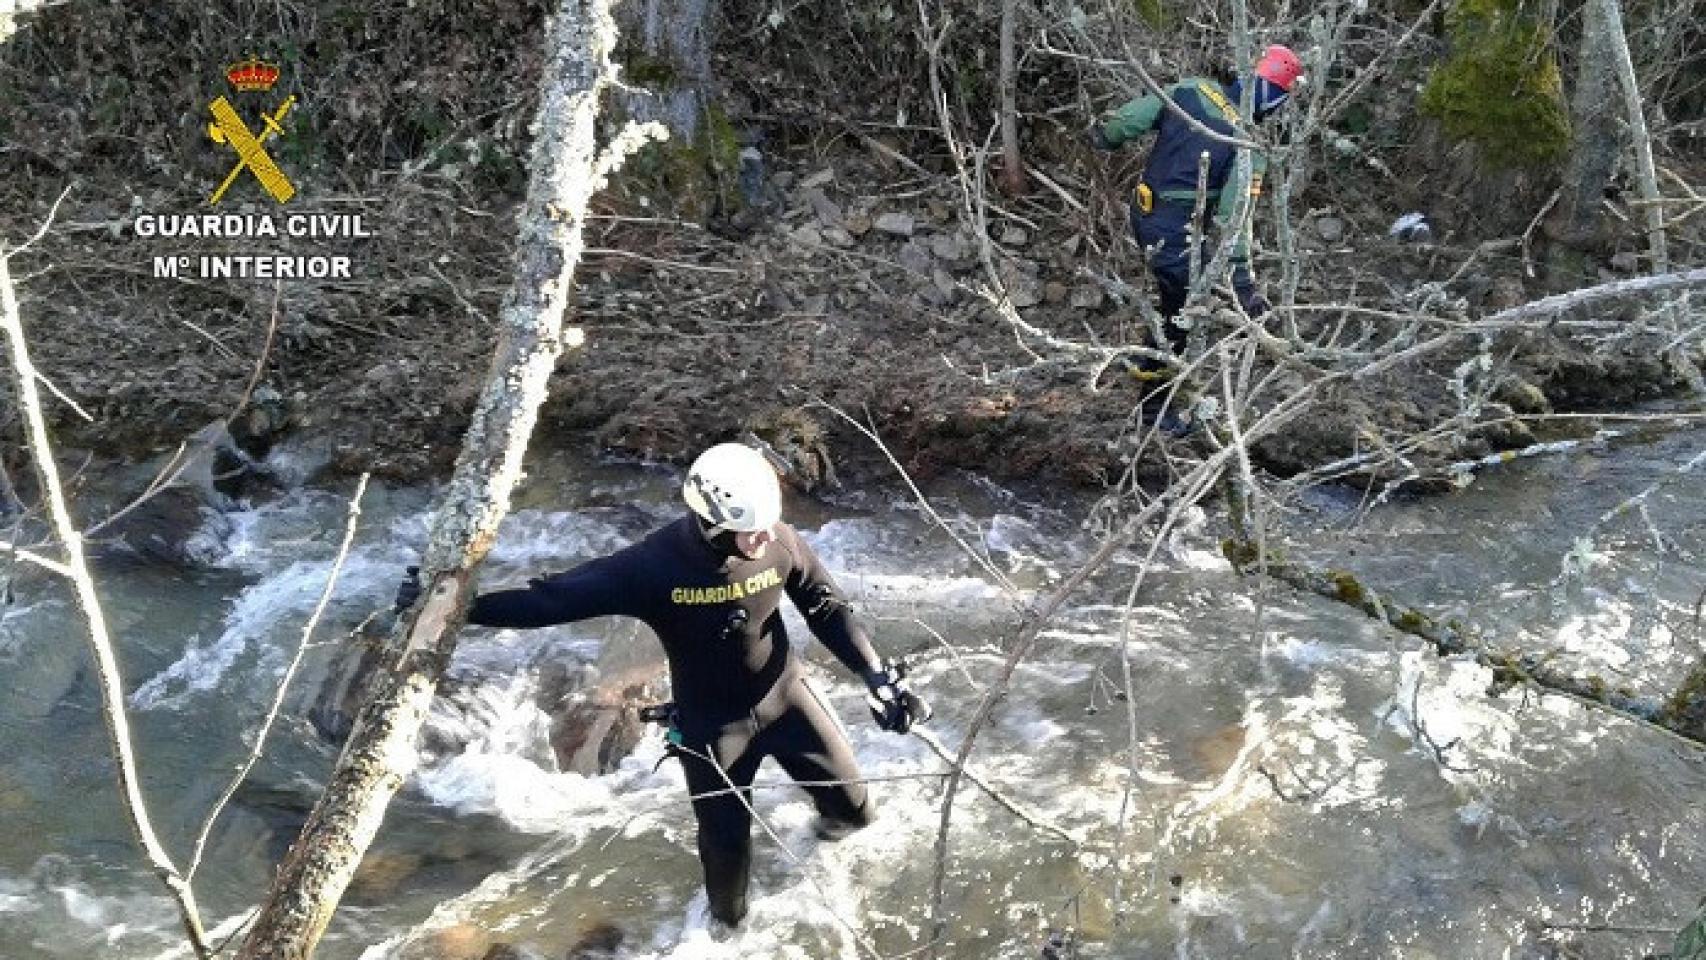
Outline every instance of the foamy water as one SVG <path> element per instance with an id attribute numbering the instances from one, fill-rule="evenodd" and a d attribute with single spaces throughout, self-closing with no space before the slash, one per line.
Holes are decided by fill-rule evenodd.
<path id="1" fill-rule="evenodd" d="M 1342 607 L 1271 588 L 1258 604 L 1220 559 L 1212 523 L 1179 533 L 1127 612 L 1133 550 L 1051 621 L 981 733 L 972 765 L 982 779 L 1049 828 L 1032 826 L 967 783 L 956 798 L 947 899 L 954 960 L 1037 956 L 1048 932 L 1076 928 L 1083 957 L 1520 957 L 1536 943 L 1531 921 L 1638 926 L 1683 919 L 1706 880 L 1703 765 L 1672 741 L 1559 697 L 1487 694 L 1491 673 L 1467 659 L 1442 660 Z M 385 831 L 425 864 L 385 897 L 343 909 L 319 955 L 336 960 L 419 960 L 450 943 L 508 943 L 553 959 L 603 923 L 622 930 L 621 958 L 861 957 L 861 938 L 888 956 L 916 948 L 926 936 L 943 763 L 921 740 L 884 734 L 869 721 L 858 684 L 819 650 L 812 668 L 847 729 L 881 809 L 878 825 L 830 845 L 812 835 L 812 806 L 773 764 L 762 771 L 753 804 L 775 838 L 756 828 L 752 916 L 732 938 L 717 940 L 707 919 L 683 778 L 654 731 L 607 777 L 558 772 L 539 695 L 544 672 L 589 669 L 614 650 L 653 643 L 623 623 L 595 622 L 535 631 L 467 631 L 428 723 L 432 744 Z M 1460 528 L 1429 504 L 1389 503 L 1365 575 L 1386 590 L 1426 590 L 1484 613 L 1528 648 L 1553 650 L 1583 670 L 1655 685 L 1699 646 L 1681 627 L 1699 589 L 1701 505 L 1660 499 L 1680 541 L 1660 553 L 1639 530 L 1597 532 L 1591 570 L 1560 579 L 1574 520 L 1603 512 L 1541 463 L 1507 490 L 1492 472 L 1459 498 Z M 1011 593 L 912 510 L 861 505 L 801 530 L 855 600 L 885 652 L 915 654 L 917 685 L 938 709 L 930 730 L 951 751 L 967 733 L 981 695 L 1004 668 L 1017 607 L 1035 602 L 1089 551 L 1068 510 L 1027 505 L 985 484 L 977 511 L 939 505 L 961 536 L 1019 589 Z M 223 606 L 193 629 L 130 648 L 139 669 L 132 696 L 147 752 L 169 759 L 148 784 L 169 822 L 191 823 L 200 810 L 197 728 L 251 723 L 242 707 L 271 685 L 325 581 L 346 507 L 338 492 L 305 492 L 235 515 L 219 569 Z M 21 958 L 178 956 L 174 916 L 117 827 L 80 846 L 103 814 L 81 812 L 41 762 L 21 765 L 22 789 L 0 777 L 0 810 L 65 852 L 46 854 L 17 839 L 0 866 L 0 953 Z M 670 477 L 640 470 L 577 500 L 538 495 L 507 521 L 482 581 L 511 585 L 621 547 L 676 514 Z M 428 491 L 379 491 L 368 508 L 322 639 L 384 605 L 426 536 Z M 270 871 L 263 823 L 238 804 L 209 884 L 210 919 L 234 926 Z M 0 659 L 40 676 L 54 626 L 66 611 L 57 600 L 32 598 L 0 621 Z M 14 744 L 62 729 L 98 767 L 99 719 L 53 706 L 79 696 L 73 677 L 61 697 L 0 701 L 26 724 Z M 288 717 L 270 784 L 323 776 L 328 756 Z M 1506 529 L 1479 517 L 1527 511 L 1546 481 L 1559 487 L 1547 527 Z M 1593 942 L 1608 956 L 1664 947 L 1661 938 L 1631 934 Z M 84 789 L 94 797 L 111 782 L 93 768 Z M 516 853 L 479 857 L 487 838 Z M 60 797 L 65 810 L 32 807 L 38 796 Z"/>

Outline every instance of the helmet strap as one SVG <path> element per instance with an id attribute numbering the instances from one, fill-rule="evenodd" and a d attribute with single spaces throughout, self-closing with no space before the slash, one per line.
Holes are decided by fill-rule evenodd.
<path id="1" fill-rule="evenodd" d="M 719 524 L 714 524 L 694 512 L 694 517 L 699 533 L 714 551 L 723 557 L 741 557 L 742 555 L 736 544 L 738 533 Z"/>

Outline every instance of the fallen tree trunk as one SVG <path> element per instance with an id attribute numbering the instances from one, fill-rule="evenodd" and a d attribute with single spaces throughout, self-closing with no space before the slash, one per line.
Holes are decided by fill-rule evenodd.
<path id="1" fill-rule="evenodd" d="M 588 201 L 629 150 L 661 130 L 629 128 L 600 154 L 595 137 L 599 97 L 613 76 L 609 57 L 617 36 L 607 0 L 565 0 L 548 32 L 542 96 L 536 124 L 527 200 L 519 216 L 518 251 L 512 283 L 501 312 L 501 333 L 487 380 L 422 560 L 422 600 L 399 620 L 382 655 L 380 668 L 324 793 L 287 856 L 238 956 L 244 960 L 303 960 L 311 956 L 383 818 L 386 806 L 415 766 L 417 736 L 466 616 L 474 572 L 490 550 L 521 469 L 523 457 L 557 357 L 579 331 L 564 331 L 563 319 L 582 249 Z"/>
<path id="2" fill-rule="evenodd" d="M 1298 590 L 1347 604 L 1399 631 L 1427 641 L 1440 656 L 1468 655 L 1494 671 L 1495 683 L 1507 685 L 1527 683 L 1604 708 L 1632 720 L 1661 729 L 1698 744 L 1706 745 L 1706 732 L 1685 723 L 1658 698 L 1640 696 L 1595 676 L 1578 677 L 1550 664 L 1548 656 L 1498 648 L 1473 627 L 1458 619 L 1442 619 L 1378 593 L 1349 571 L 1298 563 L 1274 548 L 1262 552 L 1253 538 L 1230 538 L 1222 544 L 1225 556 L 1240 573 L 1254 572 L 1271 577 Z"/>

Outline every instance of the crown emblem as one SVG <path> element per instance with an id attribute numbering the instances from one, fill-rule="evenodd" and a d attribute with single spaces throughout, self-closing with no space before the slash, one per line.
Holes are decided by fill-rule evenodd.
<path id="1" fill-rule="evenodd" d="M 277 65 L 264 62 L 256 57 L 252 56 L 247 59 L 232 65 L 226 71 L 227 80 L 239 91 L 253 91 L 264 92 L 272 88 L 280 76 L 280 71 Z"/>

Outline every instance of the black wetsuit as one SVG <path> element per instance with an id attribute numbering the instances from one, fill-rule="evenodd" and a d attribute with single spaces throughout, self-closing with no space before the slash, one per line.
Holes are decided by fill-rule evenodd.
<path id="1" fill-rule="evenodd" d="M 791 527 L 781 523 L 759 560 L 725 556 L 701 536 L 696 518 L 688 514 L 625 549 L 562 573 L 532 581 L 526 589 L 492 592 L 477 597 L 470 611 L 470 624 L 514 628 L 539 627 L 610 615 L 632 616 L 645 622 L 663 642 L 685 747 L 682 760 L 688 786 L 695 796 L 750 785 L 763 758 L 773 756 L 797 782 L 842 781 L 838 786 L 805 786 L 821 815 L 834 828 L 869 824 L 874 811 L 859 776 L 849 743 L 831 711 L 804 680 L 801 661 L 789 645 L 779 605 L 784 593 L 796 605 L 817 637 L 847 667 L 865 677 L 880 669 L 880 661 L 821 562 Z M 712 916 L 736 924 L 745 915 L 750 854 L 750 790 L 693 800 L 699 847 Z"/>

